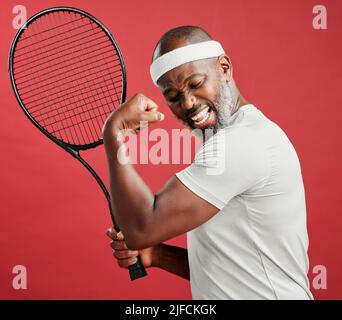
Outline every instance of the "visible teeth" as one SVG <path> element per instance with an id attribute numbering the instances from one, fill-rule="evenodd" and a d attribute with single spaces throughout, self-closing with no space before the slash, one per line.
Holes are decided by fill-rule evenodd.
<path id="1" fill-rule="evenodd" d="M 209 109 L 209 107 L 206 107 L 206 108 L 196 115 L 190 118 L 193 120 L 194 121 L 195 121 L 205 116 L 207 113 Z"/>
<path id="2" fill-rule="evenodd" d="M 196 125 L 199 125 L 203 123 L 208 119 L 210 115 L 209 112 L 208 112 L 204 118 L 202 120 L 198 121 L 195 122 Z"/>

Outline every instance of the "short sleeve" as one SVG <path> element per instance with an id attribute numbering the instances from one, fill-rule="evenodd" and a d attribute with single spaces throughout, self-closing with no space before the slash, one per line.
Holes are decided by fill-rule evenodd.
<path id="1" fill-rule="evenodd" d="M 230 132 L 229 129 L 220 131 L 209 139 L 200 149 L 197 153 L 193 163 L 188 167 L 176 174 L 177 178 L 189 189 L 197 195 L 221 210 L 232 198 L 245 192 L 252 192 L 258 189 L 264 185 L 269 175 L 269 164 L 267 152 L 263 145 L 254 138 L 252 134 L 250 136 L 245 134 L 241 136 L 238 132 Z"/>

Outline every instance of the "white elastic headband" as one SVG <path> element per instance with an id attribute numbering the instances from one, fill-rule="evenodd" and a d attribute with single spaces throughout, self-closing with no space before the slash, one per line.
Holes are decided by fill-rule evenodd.
<path id="1" fill-rule="evenodd" d="M 189 45 L 182 47 L 176 49 L 166 53 L 158 58 L 152 63 L 150 67 L 150 71 L 151 77 L 156 86 L 159 78 L 167 72 L 181 65 L 189 62 L 208 58 L 217 57 L 225 53 L 220 43 L 216 41 L 210 40 L 212 41 L 207 41 Z"/>

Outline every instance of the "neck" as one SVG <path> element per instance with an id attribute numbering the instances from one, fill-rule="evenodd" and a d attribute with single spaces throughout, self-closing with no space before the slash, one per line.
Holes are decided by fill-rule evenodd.
<path id="1" fill-rule="evenodd" d="M 228 91 L 230 95 L 229 102 L 229 112 L 230 116 L 234 114 L 240 107 L 242 103 L 241 99 L 241 95 L 238 88 L 237 87 L 235 82 L 234 79 L 232 79 L 228 82 L 228 86 L 229 90 Z"/>
<path id="2" fill-rule="evenodd" d="M 236 96 L 234 100 L 234 102 L 231 108 L 231 115 L 232 115 L 238 111 L 240 107 L 241 107 L 250 103 L 243 97 L 239 91 L 234 82 L 234 85 L 236 89 Z"/>
<path id="3" fill-rule="evenodd" d="M 235 83 L 234 79 L 231 79 L 228 83 L 224 82 L 221 82 L 221 94 L 218 100 L 217 121 L 215 125 L 215 131 L 221 128 L 223 128 L 229 125 L 230 118 L 233 114 L 237 112 L 241 106 L 248 104 L 248 103 L 240 93 Z"/>

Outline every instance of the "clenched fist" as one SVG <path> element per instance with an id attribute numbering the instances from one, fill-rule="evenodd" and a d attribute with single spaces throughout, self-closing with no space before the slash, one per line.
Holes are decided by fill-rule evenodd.
<path id="1" fill-rule="evenodd" d="M 164 114 L 158 111 L 158 107 L 156 103 L 142 94 L 138 93 L 133 96 L 123 104 L 119 106 L 119 108 L 111 113 L 107 119 L 102 130 L 104 135 L 107 133 L 111 134 L 116 130 L 129 130 L 139 132 L 142 124 L 146 127 L 148 124 L 158 122 L 164 120 Z"/>

